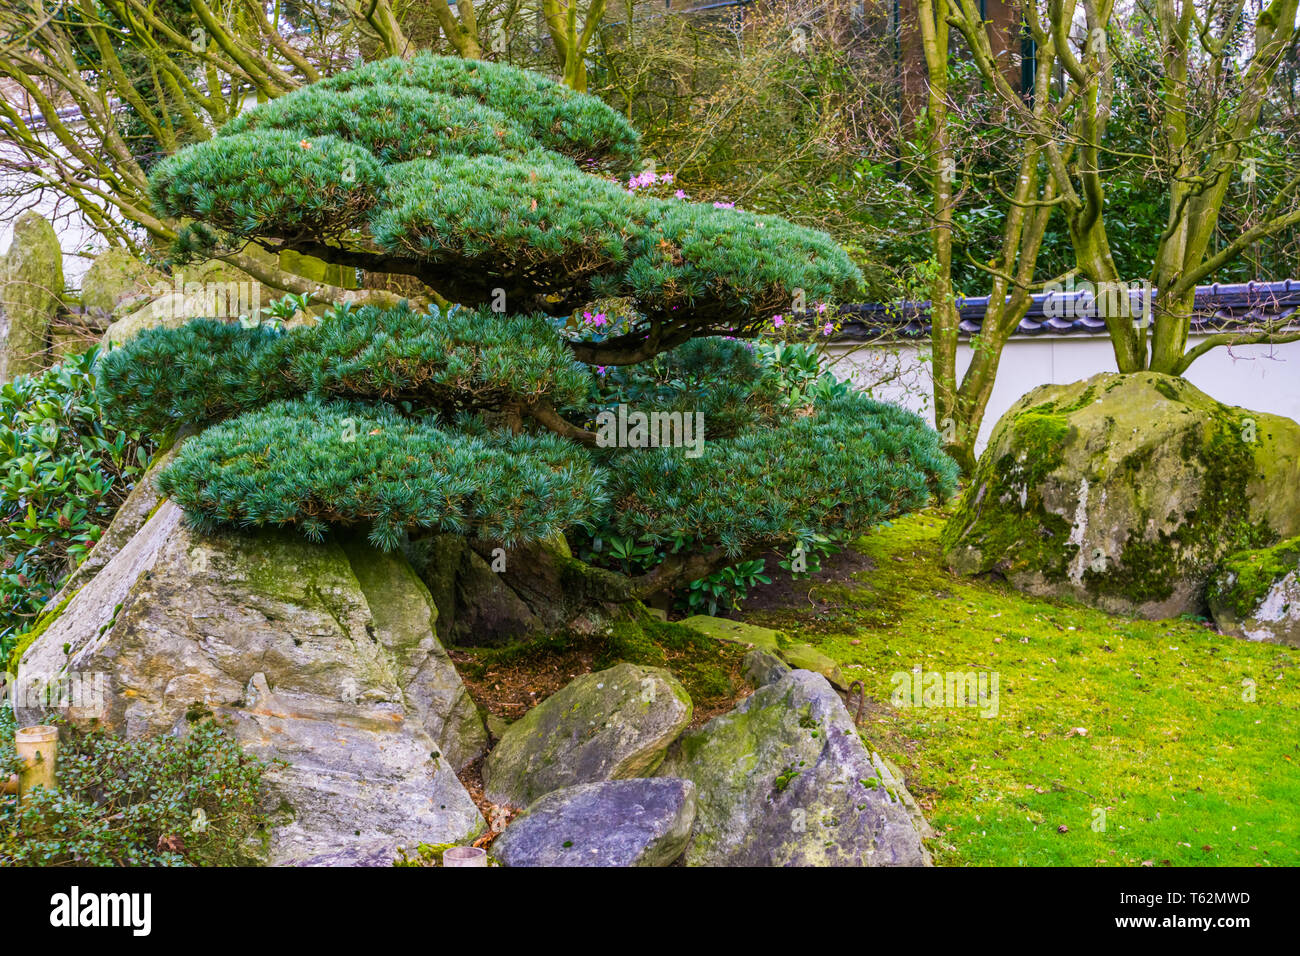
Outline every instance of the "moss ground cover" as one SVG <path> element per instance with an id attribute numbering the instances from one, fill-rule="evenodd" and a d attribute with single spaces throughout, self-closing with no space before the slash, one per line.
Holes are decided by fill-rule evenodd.
<path id="1" fill-rule="evenodd" d="M 940 562 L 938 538 L 947 514 L 932 509 L 873 531 L 855 545 L 873 565 L 847 579 L 808 582 L 806 599 L 743 613 L 746 620 L 796 633 L 840 661 L 849 680 L 860 679 L 876 702 L 867 706 L 861 727 L 871 746 L 899 764 L 939 835 L 932 847 L 940 865 L 1300 865 L 1300 737 L 1299 651 L 1220 636 L 1196 619 L 1146 621 L 1116 616 L 1069 603 L 1030 598 L 997 581 L 963 579 L 950 574 Z M 893 707 L 893 676 L 919 666 L 926 672 L 998 675 L 998 715 L 983 718 L 978 707 Z"/>

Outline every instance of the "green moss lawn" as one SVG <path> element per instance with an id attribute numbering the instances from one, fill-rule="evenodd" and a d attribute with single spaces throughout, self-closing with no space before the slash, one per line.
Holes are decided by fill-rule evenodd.
<path id="1" fill-rule="evenodd" d="M 838 583 L 809 582 L 806 603 L 744 614 L 747 621 L 782 628 L 839 659 L 849 680 L 860 679 L 876 702 L 863 717 L 863 732 L 873 747 L 898 763 L 939 836 L 931 846 L 940 865 L 1300 865 L 1300 651 L 1223 637 L 1194 620 L 1144 621 L 1114 616 L 1080 606 L 1027 597 L 996 581 L 958 579 L 941 566 L 937 541 L 945 515 L 932 510 L 879 529 L 857 543 L 874 566 Z M 891 675 L 918 665 L 925 671 L 997 673 L 999 714 L 985 719 L 977 707 L 890 707 Z"/>

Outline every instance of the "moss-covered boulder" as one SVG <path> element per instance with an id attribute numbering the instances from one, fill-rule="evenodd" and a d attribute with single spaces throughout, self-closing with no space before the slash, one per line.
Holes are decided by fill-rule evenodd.
<path id="1" fill-rule="evenodd" d="M 841 700 L 824 676 L 797 669 L 760 688 L 730 712 L 683 736 L 660 768 L 659 775 L 691 780 L 697 787 L 696 823 L 684 859 L 688 866 L 927 866 L 929 857 L 898 782 L 882 778 Z"/>
<path id="2" fill-rule="evenodd" d="M 656 867 L 669 865 L 681 855 L 690 834 L 695 815 L 695 787 L 688 781 L 666 778 L 603 781 L 566 788 L 546 794 L 514 820 L 493 845 L 492 854 L 502 865 L 514 867 Z"/>
<path id="3" fill-rule="evenodd" d="M 1228 556 L 1213 577 L 1207 591 L 1208 603 L 1216 625 L 1223 633 L 1247 639 L 1300 647 L 1300 536 L 1285 541 L 1271 548 L 1240 551 Z"/>
<path id="4" fill-rule="evenodd" d="M 62 252 L 57 236 L 51 224 L 34 211 L 26 211 L 15 220 L 10 248 L 0 259 L 0 383 L 12 381 L 16 376 L 37 371 L 50 365 L 49 342 L 50 325 L 61 307 L 64 284 Z"/>
<path id="5" fill-rule="evenodd" d="M 483 764 L 484 795 L 494 803 L 525 807 L 550 791 L 583 783 L 650 776 L 661 761 L 670 743 L 689 725 L 693 708 L 689 697 L 679 681 L 666 669 L 622 663 L 608 669 L 579 676 L 508 727 Z"/>
<path id="6" fill-rule="evenodd" d="M 707 637 L 728 643 L 742 644 L 775 656 L 788 665 L 787 669 L 809 670 L 821 674 L 842 690 L 848 690 L 849 684 L 836 661 L 810 644 L 792 642 L 784 632 L 747 623 L 705 615 L 695 615 L 683 619 L 679 624 Z"/>
<path id="7" fill-rule="evenodd" d="M 43 716 L 42 698 L 75 677 L 97 691 L 54 702 L 74 721 L 97 721 L 110 731 L 136 737 L 176 731 L 208 712 L 230 726 L 243 748 L 271 762 L 267 775 L 276 824 L 269 836 L 267 859 L 274 863 L 302 863 L 360 846 L 391 857 L 397 846 L 471 840 L 485 825 L 455 771 L 484 752 L 487 736 L 473 703 L 433 630 L 437 612 L 427 591 L 401 556 L 377 551 L 359 538 L 343 536 L 316 545 L 288 532 L 203 536 L 186 528 L 176 504 L 163 500 L 131 538 L 45 618 L 19 662 L 16 692 L 19 720 L 34 722 Z"/>
<path id="8" fill-rule="evenodd" d="M 82 279 L 80 299 L 83 309 L 95 313 L 104 313 L 111 316 L 120 309 L 127 311 L 157 296 L 159 286 L 171 286 L 171 280 L 156 269 L 143 262 L 122 247 L 110 247 L 96 257 Z"/>
<path id="9" fill-rule="evenodd" d="M 1220 561 L 1233 551 L 1271 545 L 1300 531 L 1300 424 L 1283 417 L 1223 405 L 1180 378 L 1153 373 L 1103 374 L 1068 385 L 1045 385 L 1026 394 L 999 420 L 973 477 L 942 535 L 946 557 L 954 571 L 966 574 L 997 572 L 1028 593 L 1073 598 L 1109 611 L 1154 618 L 1204 612 L 1207 580 Z"/>

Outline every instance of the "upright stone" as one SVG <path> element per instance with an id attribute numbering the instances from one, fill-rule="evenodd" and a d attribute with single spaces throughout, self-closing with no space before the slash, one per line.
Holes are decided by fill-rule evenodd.
<path id="1" fill-rule="evenodd" d="M 12 243 L 7 253 L 0 258 L 0 382 L 9 382 L 19 375 L 39 371 L 49 364 L 50 325 L 61 305 L 64 282 L 61 246 L 51 224 L 36 212 L 29 210 L 18 217 L 14 225 Z"/>
<path id="2" fill-rule="evenodd" d="M 696 823 L 684 858 L 688 866 L 927 866 L 930 859 L 899 783 L 884 778 L 862 742 L 843 703 L 823 675 L 797 669 L 760 688 L 731 711 L 684 735 L 658 770 L 658 775 L 692 780 L 697 788 Z"/>

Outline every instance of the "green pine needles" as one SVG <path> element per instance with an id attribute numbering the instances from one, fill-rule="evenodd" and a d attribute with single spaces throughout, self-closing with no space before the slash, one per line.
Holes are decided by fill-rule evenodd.
<path id="1" fill-rule="evenodd" d="M 308 326 L 197 320 L 179 328 L 148 330 L 102 358 L 98 383 L 109 420 L 154 433 L 194 430 L 158 482 L 199 529 L 292 527 L 317 540 L 333 525 L 360 526 L 384 549 L 426 530 L 466 535 L 511 547 L 568 533 L 586 558 L 643 575 L 643 595 L 679 585 L 769 550 L 856 533 L 953 491 L 956 469 L 920 417 L 863 397 L 820 369 L 811 351 L 759 349 L 747 342 L 778 312 L 851 296 L 862 276 L 829 237 L 773 217 L 640 194 L 616 179 L 638 159 L 638 136 L 617 111 L 535 74 L 503 65 L 423 54 L 365 65 L 252 108 L 207 140 L 160 162 L 151 175 L 152 196 L 161 213 L 193 221 L 177 245 L 180 257 L 249 242 L 371 271 L 416 277 L 452 307 L 334 308 Z M 649 422 L 653 439 L 610 431 L 630 413 Z"/>

